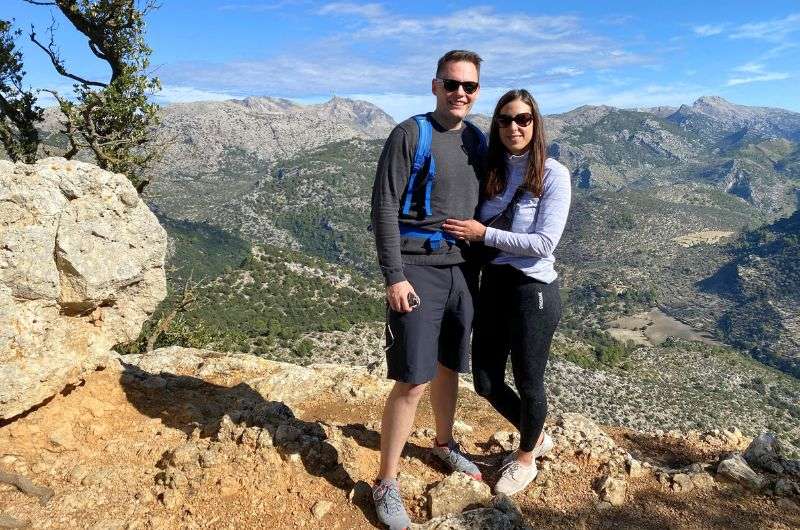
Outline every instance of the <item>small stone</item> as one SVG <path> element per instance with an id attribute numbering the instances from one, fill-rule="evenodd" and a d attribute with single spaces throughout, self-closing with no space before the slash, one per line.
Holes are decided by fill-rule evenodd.
<path id="1" fill-rule="evenodd" d="M 600 482 L 597 489 L 601 500 L 609 502 L 614 506 L 620 506 L 624 504 L 627 491 L 627 483 L 622 479 L 605 476 Z"/>
<path id="2" fill-rule="evenodd" d="M 477 505 L 488 505 L 493 497 L 489 487 L 486 483 L 476 480 L 462 472 L 455 472 L 445 478 L 430 489 L 427 493 L 429 514 L 432 519 L 444 515 L 461 513 L 465 508 Z"/>
<path id="3" fill-rule="evenodd" d="M 106 409 L 107 405 L 99 400 L 90 396 L 88 396 L 82 401 L 81 405 L 88 410 L 90 415 L 95 418 L 100 418 L 106 414 Z"/>
<path id="4" fill-rule="evenodd" d="M 762 487 L 763 479 L 749 467 L 742 456 L 735 454 L 720 462 L 717 468 L 717 473 L 729 478 L 743 485 L 748 488 L 756 490 Z"/>
<path id="5" fill-rule="evenodd" d="M 420 439 L 431 439 L 435 437 L 435 432 L 433 429 L 426 427 L 422 428 L 417 428 L 410 436 Z"/>
<path id="6" fill-rule="evenodd" d="M 453 429 L 456 433 L 463 434 L 468 434 L 473 432 L 474 428 L 470 425 L 464 422 L 459 420 L 455 420 L 453 424 Z"/>
<path id="7" fill-rule="evenodd" d="M 682 473 L 678 473 L 672 477 L 673 481 L 672 487 L 673 491 L 680 493 L 690 491 L 694 489 L 694 484 L 690 476 Z"/>
<path id="8" fill-rule="evenodd" d="M 242 434 L 238 441 L 238 443 L 249 448 L 256 449 L 259 438 L 260 437 L 261 429 L 257 427 L 250 427 L 245 429 Z"/>
<path id="9" fill-rule="evenodd" d="M 759 467 L 767 471 L 780 475 L 785 472 L 784 466 L 783 447 L 775 434 L 768 432 L 760 435 L 754 439 L 744 452 L 744 460 L 752 466 Z"/>
<path id="10" fill-rule="evenodd" d="M 498 447 L 503 450 L 508 451 L 514 450 L 519 444 L 520 439 L 519 434 L 506 431 L 497 431 L 489 438 L 489 444 Z"/>
<path id="11" fill-rule="evenodd" d="M 106 483 L 110 478 L 110 471 L 102 469 L 91 472 L 84 477 L 83 477 L 80 483 L 84 486 L 94 486 Z"/>
<path id="12" fill-rule="evenodd" d="M 189 481 L 187 476 L 181 471 L 177 469 L 172 469 L 167 473 L 166 482 L 166 486 L 171 489 L 180 489 L 184 488 L 188 485 Z"/>
<path id="13" fill-rule="evenodd" d="M 261 429 L 261 430 L 256 443 L 256 449 L 260 451 L 273 448 L 274 446 L 274 442 L 272 437 L 270 433 L 267 429 Z"/>
<path id="14" fill-rule="evenodd" d="M 626 463 L 626 470 L 629 476 L 634 479 L 639 477 L 645 474 L 641 463 L 630 455 L 627 455 L 625 463 Z"/>
<path id="15" fill-rule="evenodd" d="M 217 481 L 217 485 L 219 486 L 220 490 L 220 495 L 223 497 L 227 497 L 231 496 L 235 494 L 239 491 L 240 487 L 238 481 L 234 478 L 230 476 L 224 476 Z"/>
<path id="16" fill-rule="evenodd" d="M 296 452 L 290 453 L 281 453 L 281 456 L 284 461 L 294 464 L 298 464 L 302 462 L 302 458 L 300 454 Z"/>
<path id="17" fill-rule="evenodd" d="M 316 519 L 321 520 L 333 507 L 333 503 L 329 501 L 325 500 L 321 500 L 316 502 L 313 506 L 311 510 L 312 513 Z"/>
<path id="18" fill-rule="evenodd" d="M 427 484 L 417 476 L 401 472 L 397 478 L 401 493 L 405 496 L 413 498 L 418 497 L 424 494 Z"/>

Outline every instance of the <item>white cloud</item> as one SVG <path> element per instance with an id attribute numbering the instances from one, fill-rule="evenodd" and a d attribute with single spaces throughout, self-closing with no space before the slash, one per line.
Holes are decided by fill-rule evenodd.
<path id="1" fill-rule="evenodd" d="M 737 72 L 752 73 L 761 73 L 764 69 L 764 65 L 750 62 L 740 66 L 733 69 Z"/>
<path id="2" fill-rule="evenodd" d="M 800 31 L 800 13 L 796 13 L 787 16 L 781 19 L 743 24 L 734 29 L 730 36 L 734 39 L 754 39 L 775 42 L 782 42 L 792 33 Z"/>
<path id="3" fill-rule="evenodd" d="M 733 69 L 733 71 L 742 74 L 750 74 L 750 75 L 734 77 L 727 81 L 726 86 L 734 86 L 759 82 L 782 80 L 786 79 L 790 77 L 788 73 L 780 72 L 767 72 L 763 64 L 752 62 L 748 62 Z"/>
<path id="4" fill-rule="evenodd" d="M 654 59 L 627 49 L 624 43 L 588 30 L 584 21 L 575 15 L 537 16 L 510 11 L 498 11 L 490 7 L 476 7 L 439 15 L 409 16 L 395 12 L 375 3 L 334 2 L 326 4 L 316 11 L 309 11 L 309 16 L 342 17 L 341 29 L 316 39 L 310 39 L 287 51 L 260 59 L 234 60 L 222 63 L 198 62 L 174 63 L 162 68 L 159 75 L 169 85 L 202 87 L 211 91 L 273 95 L 286 97 L 339 94 L 427 94 L 437 58 L 448 49 L 473 49 L 483 57 L 482 83 L 499 86 L 516 86 L 526 80 L 572 77 L 603 70 L 612 71 L 629 65 L 654 63 Z"/>
<path id="5" fill-rule="evenodd" d="M 187 86 L 180 86 L 164 85 L 161 91 L 153 95 L 156 101 L 167 103 L 174 103 L 200 101 L 217 101 L 235 99 L 237 96 L 233 94 L 224 92 L 209 91 Z"/>
<path id="6" fill-rule="evenodd" d="M 317 14 L 324 15 L 330 14 L 337 15 L 352 15 L 370 19 L 380 18 L 385 15 L 384 8 L 379 4 L 375 3 L 363 4 L 359 4 L 347 2 L 337 2 L 327 4 L 321 7 Z"/>
<path id="7" fill-rule="evenodd" d="M 704 24 L 706 25 L 695 26 L 692 28 L 694 33 L 699 36 L 704 37 L 712 36 L 720 34 L 725 30 L 725 24 Z"/>
<path id="8" fill-rule="evenodd" d="M 548 69 L 545 73 L 552 76 L 561 76 L 572 77 L 580 75 L 584 73 L 581 69 L 575 67 L 569 66 L 559 66 Z"/>
<path id="9" fill-rule="evenodd" d="M 753 83 L 756 82 L 764 82 L 782 80 L 788 79 L 791 76 L 787 73 L 777 72 L 765 73 L 764 74 L 747 77 L 732 78 L 727 81 L 726 86 L 734 86 Z"/>

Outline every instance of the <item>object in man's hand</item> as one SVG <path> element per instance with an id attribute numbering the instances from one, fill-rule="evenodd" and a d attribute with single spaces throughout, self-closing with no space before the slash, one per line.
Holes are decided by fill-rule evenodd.
<path id="1" fill-rule="evenodd" d="M 414 309 L 420 306 L 421 302 L 420 298 L 414 293 L 413 292 L 409 292 L 407 298 L 408 303 L 411 308 Z"/>

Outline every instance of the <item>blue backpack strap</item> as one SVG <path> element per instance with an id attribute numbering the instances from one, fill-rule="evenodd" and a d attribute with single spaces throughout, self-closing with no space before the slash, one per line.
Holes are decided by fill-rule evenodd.
<path id="1" fill-rule="evenodd" d="M 403 204 L 402 213 L 407 216 L 410 212 L 410 208 L 416 180 L 420 172 L 430 158 L 431 160 L 429 175 L 432 171 L 434 166 L 431 156 L 432 125 L 426 115 L 417 115 L 413 117 L 417 124 L 419 132 L 419 136 L 416 148 L 411 172 L 409 177 L 405 199 Z M 430 215 L 430 206 L 429 187 L 432 187 L 432 182 L 430 178 L 426 185 L 426 215 Z"/>
<path id="2" fill-rule="evenodd" d="M 431 195 L 434 182 L 435 178 L 435 161 L 431 155 L 430 160 L 426 183 L 425 194 L 425 202 L 424 206 L 425 210 L 425 215 L 428 216 L 432 215 L 431 202 Z"/>
<path id="3" fill-rule="evenodd" d="M 438 250 L 441 246 L 442 242 L 446 242 L 450 245 L 456 244 L 456 240 L 455 237 L 440 230 L 426 230 L 400 223 L 400 235 L 410 238 L 423 239 L 427 248 L 432 251 Z"/>

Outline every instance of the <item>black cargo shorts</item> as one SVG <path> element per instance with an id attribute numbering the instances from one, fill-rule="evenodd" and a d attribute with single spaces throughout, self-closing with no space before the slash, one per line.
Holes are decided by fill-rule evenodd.
<path id="1" fill-rule="evenodd" d="M 454 371 L 464 373 L 469 371 L 470 341 L 474 311 L 472 293 L 474 289 L 472 275 L 466 265 L 451 265 L 441 266 L 404 264 L 403 269 L 406 277 L 421 300 L 421 305 L 409 313 L 400 313 L 387 309 L 386 350 L 389 379 L 412 384 L 427 383 L 435 377 L 438 362 Z"/>

